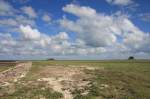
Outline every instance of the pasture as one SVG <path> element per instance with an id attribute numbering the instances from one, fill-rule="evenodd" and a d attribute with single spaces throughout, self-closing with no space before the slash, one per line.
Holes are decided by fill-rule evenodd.
<path id="1" fill-rule="evenodd" d="M 16 65 L 16 62 L 14 61 L 0 61 L 0 72 L 1 72 L 10 68 L 11 68 Z"/>
<path id="2" fill-rule="evenodd" d="M 105 61 L 107 60 L 102 61 L 96 60 L 81 61 L 81 60 L 76 61 L 74 60 L 55 60 L 51 61 L 32 61 L 32 66 L 26 76 L 21 78 L 16 81 L 10 81 L 0 87 L 0 99 L 150 99 L 150 60 L 113 60 Z"/>

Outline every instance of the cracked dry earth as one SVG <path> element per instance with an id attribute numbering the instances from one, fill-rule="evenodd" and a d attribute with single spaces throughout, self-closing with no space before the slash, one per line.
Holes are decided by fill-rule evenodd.
<path id="1" fill-rule="evenodd" d="M 37 81 L 41 82 L 43 81 L 47 83 L 48 85 L 49 86 L 55 91 L 59 92 L 63 94 L 63 98 L 61 99 L 73 99 L 73 97 L 72 92 L 77 89 L 78 90 L 82 90 L 82 95 L 84 95 L 88 94 L 88 90 L 84 89 L 88 87 L 89 87 L 91 82 L 88 80 L 90 77 L 90 75 L 85 74 L 84 71 L 86 69 L 94 70 L 96 68 L 92 67 L 88 68 L 86 65 L 86 67 L 82 66 L 78 67 L 72 66 L 67 67 L 61 66 L 49 66 L 46 68 L 42 69 L 39 73 L 40 77 Z"/>

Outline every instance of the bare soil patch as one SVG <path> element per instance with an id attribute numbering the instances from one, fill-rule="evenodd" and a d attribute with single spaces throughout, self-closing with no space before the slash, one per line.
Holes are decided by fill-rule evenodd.
<path id="1" fill-rule="evenodd" d="M 52 88 L 54 90 L 59 92 L 63 94 L 64 98 L 62 99 L 73 99 L 73 97 L 72 92 L 77 89 L 78 90 L 82 90 L 82 94 L 88 94 L 88 90 L 84 89 L 88 87 L 89 87 L 91 82 L 87 79 L 89 79 L 91 75 L 84 74 L 86 73 L 84 71 L 86 68 L 82 66 L 80 67 L 71 66 L 67 67 L 61 66 L 47 66 L 47 67 L 42 69 L 41 71 L 40 69 L 39 75 L 39 79 L 36 81 L 43 81 L 47 82 L 48 86 Z M 90 67 L 90 69 L 94 70 L 94 67 Z"/>
<path id="2" fill-rule="evenodd" d="M 0 98 L 4 98 L 9 99 L 9 97 L 13 97 L 11 96 L 22 98 L 31 98 L 42 97 L 42 99 L 51 99 L 52 97 L 56 97 L 53 99 L 59 99 L 57 98 L 66 99 L 74 99 L 74 94 L 75 90 L 79 90 L 83 91 L 80 93 L 83 95 L 87 95 L 89 92 L 88 88 L 91 86 L 91 81 L 88 79 L 90 79 L 92 75 L 88 74 L 87 74 L 83 71 L 88 70 L 93 70 L 97 69 L 95 67 L 81 66 L 58 66 L 47 66 L 41 67 L 34 72 L 32 70 L 32 76 L 36 78 L 34 79 L 26 79 L 26 77 L 27 72 L 29 71 L 29 67 L 31 67 L 31 66 L 30 62 L 27 67 L 25 64 L 26 63 L 23 63 L 19 64 L 14 68 L 9 69 L 3 72 L 1 72 L 0 77 L 1 84 L 0 89 Z M 36 96 L 32 95 L 35 94 L 36 94 Z M 24 78 L 25 78 L 25 79 L 21 79 Z M 5 78 L 6 76 L 6 80 Z M 61 95 L 62 93 L 62 97 Z"/>

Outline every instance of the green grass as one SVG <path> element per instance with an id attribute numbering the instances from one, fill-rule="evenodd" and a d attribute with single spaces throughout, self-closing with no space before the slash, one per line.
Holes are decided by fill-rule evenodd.
<path id="1" fill-rule="evenodd" d="M 48 99 L 59 99 L 64 96 L 60 93 L 55 91 L 53 91 L 53 90 L 49 88 L 45 88 L 44 84 L 40 84 L 35 86 L 36 85 L 31 85 L 25 86 L 21 84 L 17 84 L 15 86 L 16 88 L 15 92 L 11 93 L 7 94 L 9 93 L 6 93 L 2 96 L 0 96 L 0 99 L 39 99 L 43 98 Z"/>
<path id="2" fill-rule="evenodd" d="M 74 98 L 77 99 L 95 99 L 95 97 L 100 97 L 106 99 L 150 99 L 150 61 L 148 60 L 118 60 L 112 61 L 114 60 L 108 61 L 100 61 L 96 60 L 98 61 L 34 61 L 33 64 L 37 70 L 42 66 L 53 65 L 64 65 L 62 66 L 75 65 L 77 66 L 82 65 L 87 65 L 91 66 L 104 67 L 104 70 L 86 71 L 85 72 L 93 75 L 95 76 L 91 79 L 93 83 L 92 82 L 92 86 L 88 89 L 90 90 L 88 95 L 85 96 L 81 95 L 80 90 L 75 90 L 77 91 L 73 92 L 75 96 Z M 110 87 L 102 89 L 101 86 L 102 84 L 106 84 Z"/>
<path id="3" fill-rule="evenodd" d="M 27 75 L 27 77 L 23 80 L 34 80 L 35 77 L 34 74 L 37 74 L 40 69 L 45 67 L 46 66 L 58 66 L 56 65 L 68 66 L 72 65 L 79 66 L 83 65 L 86 66 L 91 66 L 102 67 L 105 69 L 98 69 L 93 71 L 91 70 L 85 70 L 86 73 L 89 74 L 93 75 L 91 79 L 91 86 L 88 87 L 89 93 L 86 95 L 82 95 L 82 90 L 75 90 L 72 92 L 74 96 L 74 99 L 150 99 L 150 60 L 119 60 L 99 61 L 98 60 L 92 61 L 93 60 L 85 61 L 60 61 L 54 60 L 56 61 L 33 61 L 33 65 L 30 71 Z M 22 98 L 16 98 L 19 99 L 26 99 L 26 98 L 30 99 L 30 97 L 33 99 L 35 98 L 38 99 L 37 97 L 41 96 L 41 95 L 45 97 L 47 98 L 45 99 L 57 99 L 63 96 L 62 95 L 61 93 L 55 92 L 49 89 L 45 89 L 45 90 L 40 89 L 40 86 L 36 87 L 25 87 L 21 86 L 17 88 L 17 90 L 12 94 L 4 96 L 8 98 L 2 98 L 5 99 L 17 99 L 14 97 L 24 97 Z M 109 87 L 105 87 L 101 85 L 106 85 Z M 36 96 L 38 96 L 34 98 L 34 94 Z"/>
<path id="4" fill-rule="evenodd" d="M 5 68 L 5 66 L 1 66 L 0 68 L 0 72 L 1 72 L 10 68 L 11 67 L 6 66 Z"/>
<path id="5" fill-rule="evenodd" d="M 8 69 L 13 67 L 14 65 L 15 67 L 15 63 L 10 63 L 12 62 L 8 63 L 10 62 L 0 62 L 0 72 Z"/>
<path id="6" fill-rule="evenodd" d="M 102 65 L 105 66 L 109 66 L 107 65 L 112 66 L 113 66 L 117 64 L 117 66 L 120 64 L 127 65 L 134 64 L 132 63 L 139 64 L 150 64 L 150 60 L 53 60 L 55 61 L 51 60 L 53 61 L 33 61 L 33 65 L 39 66 L 43 65 L 41 66 L 50 65 L 87 65 L 98 66 Z"/>

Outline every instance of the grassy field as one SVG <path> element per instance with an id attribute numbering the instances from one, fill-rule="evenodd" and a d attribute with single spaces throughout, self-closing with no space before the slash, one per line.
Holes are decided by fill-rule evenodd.
<path id="1" fill-rule="evenodd" d="M 55 71 L 51 71 L 51 69 L 60 71 L 55 73 L 61 73 L 61 71 L 65 70 L 65 68 L 79 67 L 79 71 L 81 67 L 81 66 L 88 67 L 94 67 L 94 69 L 85 69 L 83 70 L 86 75 L 79 75 L 86 79 L 81 79 L 85 81 L 89 80 L 90 84 L 91 85 L 85 87 L 81 89 L 77 88 L 74 88 L 71 92 L 73 99 L 150 99 L 150 61 L 148 60 L 124 60 L 122 61 L 120 60 L 100 61 L 96 60 L 98 61 L 33 61 L 33 65 L 30 71 L 25 78 L 23 78 L 17 82 L 14 83 L 15 89 L 15 91 L 5 94 L 0 96 L 0 99 L 39 99 L 43 97 L 47 99 L 58 99 L 63 97 L 63 93 L 55 91 L 51 88 L 47 87 L 44 86 L 47 85 L 43 82 L 38 83 L 35 81 L 41 77 L 48 77 L 52 76 L 55 72 Z M 53 67 L 58 67 L 63 65 L 64 69 L 60 68 L 57 69 Z M 88 90 L 88 94 L 83 94 L 84 90 Z M 87 79 L 86 76 L 90 76 Z M 4 88 L 0 88 L 0 92 L 2 89 Z M 7 90 L 7 88 L 4 89 Z"/>
<path id="2" fill-rule="evenodd" d="M 14 65 L 15 67 L 15 63 L 13 62 L 0 62 L 0 72 L 8 69 L 13 67 Z"/>

